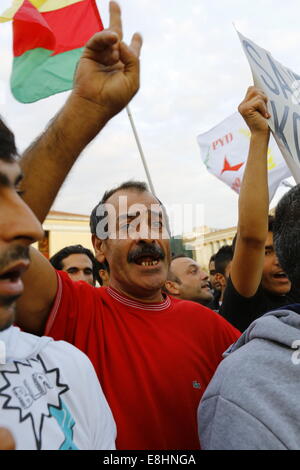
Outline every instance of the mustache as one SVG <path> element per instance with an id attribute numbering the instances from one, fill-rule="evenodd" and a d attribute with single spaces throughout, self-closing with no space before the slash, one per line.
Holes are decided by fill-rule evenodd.
<path id="1" fill-rule="evenodd" d="M 137 261 L 139 258 L 143 257 L 147 257 L 147 256 L 156 258 L 157 259 L 164 259 L 165 255 L 163 251 L 158 245 L 152 244 L 143 244 L 139 245 L 128 254 L 127 260 L 129 263 L 133 263 Z"/>
<path id="2" fill-rule="evenodd" d="M 18 245 L 8 250 L 4 253 L 0 255 L 0 272 L 4 271 L 12 262 L 25 260 L 26 261 L 30 260 L 29 251 L 29 246 L 24 246 Z"/>
<path id="3" fill-rule="evenodd" d="M 12 296 L 0 296 L 0 307 L 8 308 L 9 307 L 17 301 L 15 300 L 18 300 L 20 296 L 19 295 L 16 295 Z"/>

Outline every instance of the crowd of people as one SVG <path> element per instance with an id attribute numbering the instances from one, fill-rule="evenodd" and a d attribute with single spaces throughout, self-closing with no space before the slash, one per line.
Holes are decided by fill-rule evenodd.
<path id="1" fill-rule="evenodd" d="M 110 27 L 93 36 L 87 44 L 76 70 L 73 90 L 66 103 L 43 134 L 18 158 L 13 134 L 1 119 L 0 133 L 0 449 L 116 449 L 120 450 L 251 449 L 299 449 L 297 384 L 297 349 L 300 344 L 300 270 L 298 266 L 300 210 L 300 185 L 293 188 L 280 201 L 274 218 L 268 217 L 269 203 L 267 172 L 267 155 L 269 136 L 267 97 L 261 90 L 250 86 L 239 110 L 251 130 L 250 149 L 240 193 L 237 234 L 233 246 L 221 248 L 210 260 L 208 274 L 192 259 L 183 255 L 171 257 L 168 219 L 164 206 L 142 182 L 129 181 L 106 191 L 92 212 L 90 224 L 95 255 L 80 245 L 66 247 L 49 260 L 29 245 L 43 236 L 42 224 L 63 182 L 82 151 L 112 117 L 125 107 L 139 89 L 139 57 L 142 41 L 139 33 L 133 36 L 130 47 L 123 42 L 120 9 L 116 3 L 110 2 Z"/>

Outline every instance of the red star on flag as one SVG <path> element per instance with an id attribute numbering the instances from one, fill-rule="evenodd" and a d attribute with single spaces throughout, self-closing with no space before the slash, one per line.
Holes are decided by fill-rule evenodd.
<path id="1" fill-rule="evenodd" d="M 238 171 L 244 164 L 244 162 L 241 163 L 233 166 L 231 166 L 226 157 L 226 155 L 224 161 L 224 166 L 222 171 L 221 174 L 221 175 L 226 171 Z"/>

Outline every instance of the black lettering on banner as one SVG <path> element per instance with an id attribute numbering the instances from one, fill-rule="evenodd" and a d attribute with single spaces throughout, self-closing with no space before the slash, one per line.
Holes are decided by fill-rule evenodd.
<path id="1" fill-rule="evenodd" d="M 298 113 L 294 112 L 293 115 L 293 128 L 295 144 L 297 155 L 297 156 L 300 163 L 300 155 L 299 138 L 299 128 L 297 125 L 297 121 L 299 121 L 300 120 L 300 116 Z"/>
<path id="2" fill-rule="evenodd" d="M 270 101 L 274 118 L 275 133 L 280 139 L 283 143 L 290 154 L 292 156 L 288 143 L 284 134 L 284 130 L 288 117 L 289 112 L 289 108 L 287 105 L 285 106 L 283 116 L 281 120 L 280 125 L 279 123 L 278 116 L 275 103 L 274 101 Z"/>
<path id="3" fill-rule="evenodd" d="M 263 75 L 261 75 L 261 77 L 265 84 L 269 89 L 271 91 L 275 94 L 278 95 L 280 94 L 280 90 L 275 82 L 272 77 L 257 60 L 252 54 L 250 50 L 254 51 L 257 56 L 258 56 L 260 60 L 262 58 L 252 45 L 245 40 L 243 40 L 243 46 L 245 47 L 246 51 L 251 58 L 262 71 L 266 74 L 273 85 L 273 87 L 267 81 Z"/>
<path id="4" fill-rule="evenodd" d="M 285 90 L 287 90 L 292 96 L 293 92 L 289 86 L 286 82 L 282 75 L 280 71 L 272 59 L 272 57 L 268 54 L 267 53 L 267 57 L 274 73 L 276 77 L 282 91 L 282 92 L 286 99 L 288 99 L 288 97 Z"/>

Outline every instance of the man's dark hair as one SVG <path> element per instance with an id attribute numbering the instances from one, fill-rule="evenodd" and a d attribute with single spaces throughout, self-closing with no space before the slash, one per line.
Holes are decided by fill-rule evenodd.
<path id="1" fill-rule="evenodd" d="M 274 228 L 274 223 L 275 219 L 274 216 L 270 215 L 268 215 L 268 232 L 272 232 L 273 234 Z"/>
<path id="2" fill-rule="evenodd" d="M 144 182 L 135 181 L 129 180 L 114 188 L 105 192 L 102 198 L 92 211 L 90 217 L 90 228 L 92 235 L 96 235 L 97 226 L 98 224 L 104 216 L 98 216 L 97 211 L 98 207 L 104 204 L 112 195 L 118 191 L 131 189 L 141 193 L 149 190 L 147 184 Z"/>
<path id="3" fill-rule="evenodd" d="M 106 214 L 105 211 L 103 215 L 97 215 L 97 211 L 98 207 L 104 204 L 114 194 L 118 191 L 125 190 L 133 190 L 141 193 L 146 192 L 150 192 L 148 187 L 146 183 L 144 182 L 130 180 L 114 188 L 105 192 L 102 198 L 92 211 L 90 217 L 90 229 L 92 234 L 97 236 L 97 226 L 101 220 L 105 218 Z M 167 228 L 168 232 L 170 233 L 168 217 L 164 206 L 158 198 L 154 196 L 161 207 L 166 220 Z M 107 232 L 107 227 L 105 227 L 105 231 Z"/>
<path id="4" fill-rule="evenodd" d="M 232 246 L 230 245 L 226 245 L 222 247 L 221 247 L 215 256 L 215 271 L 224 275 L 225 277 L 225 273 L 227 265 L 229 264 L 233 257 L 233 253 Z"/>
<path id="5" fill-rule="evenodd" d="M 15 142 L 14 134 L 10 131 L 1 118 L 0 119 L 0 159 L 5 161 L 8 162 L 13 162 L 17 160 L 18 159 L 18 155 L 16 147 Z"/>
<path id="6" fill-rule="evenodd" d="M 50 258 L 50 262 L 54 268 L 58 270 L 62 270 L 63 266 L 62 261 L 69 256 L 73 254 L 84 254 L 88 256 L 92 262 L 93 268 L 93 274 L 94 272 L 94 268 L 96 260 L 95 257 L 92 252 L 88 249 L 79 244 L 77 245 L 68 246 L 62 249 Z"/>
<path id="7" fill-rule="evenodd" d="M 98 270 L 104 270 L 108 272 L 108 273 L 110 272 L 108 263 L 105 259 L 105 261 L 101 263 L 97 260 L 96 259 L 96 263 Z"/>
<path id="8" fill-rule="evenodd" d="M 298 184 L 284 195 L 279 202 L 276 208 L 275 218 L 273 226 L 274 247 L 281 267 L 286 273 L 290 280 L 295 286 L 300 287 L 300 185 Z"/>
<path id="9" fill-rule="evenodd" d="M 216 254 L 214 254 L 210 257 L 209 264 L 212 262 L 216 262 L 215 261 Z"/>

